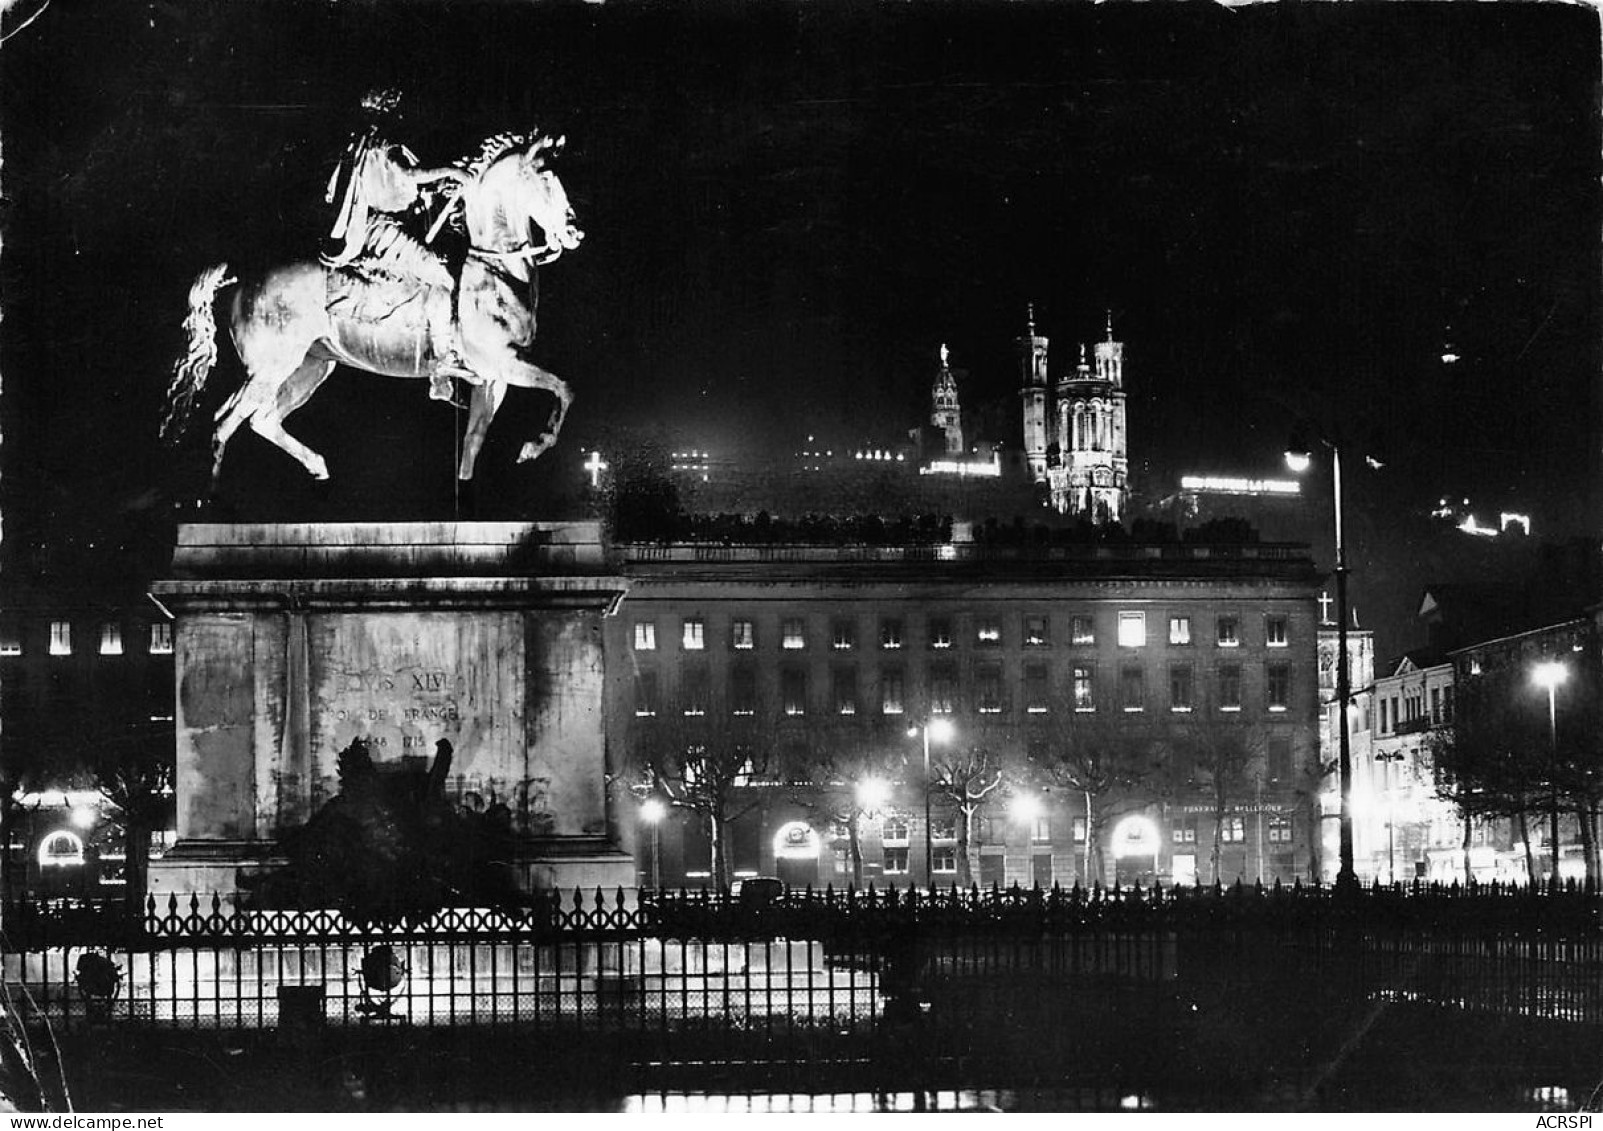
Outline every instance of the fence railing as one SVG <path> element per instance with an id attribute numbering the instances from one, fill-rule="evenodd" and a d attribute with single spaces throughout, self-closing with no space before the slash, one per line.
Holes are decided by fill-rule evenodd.
<path id="1" fill-rule="evenodd" d="M 1227 888 L 788 891 L 753 886 L 739 895 L 703 892 L 578 892 L 546 896 L 517 909 L 453 908 L 407 924 L 371 924 L 325 909 L 267 909 L 212 895 L 148 900 L 142 916 L 128 916 L 122 904 L 70 901 L 12 903 L 3 906 L 3 979 L 29 1010 L 63 1023 L 250 1028 L 303 1024 L 497 1026 L 610 1031 L 672 1040 L 676 1051 L 753 1035 L 818 1057 L 886 1024 L 962 1028 L 990 1008 L 1027 1013 L 1059 995 L 1231 986 L 1246 992 L 1312 985 L 1350 1000 L 1409 1001 L 1516 1016 L 1603 1023 L 1603 934 L 1598 896 L 1574 886 L 1550 890 L 1483 885 L 1378 888 L 1338 893 L 1326 887 Z"/>

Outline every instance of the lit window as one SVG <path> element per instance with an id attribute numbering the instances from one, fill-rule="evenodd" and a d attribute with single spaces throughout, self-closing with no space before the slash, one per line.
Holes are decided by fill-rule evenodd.
<path id="1" fill-rule="evenodd" d="M 1049 711 L 1048 672 L 1045 664 L 1031 664 L 1026 666 L 1024 673 L 1026 714 L 1045 714 Z"/>
<path id="2" fill-rule="evenodd" d="M 706 715 L 709 693 L 709 675 L 704 667 L 687 668 L 682 675 L 682 714 L 688 717 L 699 717 Z"/>
<path id="3" fill-rule="evenodd" d="M 1284 817 L 1271 817 L 1268 823 L 1267 838 L 1271 844 L 1290 844 L 1292 840 L 1292 834 L 1293 828 L 1291 819 Z"/>
<path id="4" fill-rule="evenodd" d="M 935 847 L 932 852 L 932 868 L 935 874 L 955 874 L 957 869 L 955 847 Z M 887 866 L 887 871 L 891 870 Z"/>
<path id="5" fill-rule="evenodd" d="M 805 622 L 799 618 L 787 618 L 782 623 L 782 648 L 786 650 L 800 650 L 805 648 Z"/>
<path id="6" fill-rule="evenodd" d="M 1001 642 L 1001 630 L 999 621 L 991 619 L 983 619 L 977 624 L 976 635 L 977 643 L 982 646 L 998 646 Z"/>
<path id="7" fill-rule="evenodd" d="M 1072 683 L 1074 710 L 1081 712 L 1095 711 L 1094 693 L 1094 669 L 1090 667 L 1075 667 L 1072 671 Z"/>
<path id="8" fill-rule="evenodd" d="M 1089 616 L 1073 616 L 1071 624 L 1071 640 L 1074 645 L 1091 645 L 1095 643 L 1095 639 L 1093 618 Z"/>
<path id="9" fill-rule="evenodd" d="M 1241 707 L 1241 670 L 1238 664 L 1220 665 L 1218 676 L 1219 682 L 1219 699 L 1220 709 L 1224 711 L 1239 711 Z"/>
<path id="10" fill-rule="evenodd" d="M 1185 646 L 1191 644 L 1191 621 L 1189 616 L 1170 616 L 1169 621 L 1169 644 L 1175 646 Z"/>
<path id="11" fill-rule="evenodd" d="M 900 649 L 902 645 L 902 623 L 898 620 L 882 620 L 880 626 L 880 646 L 884 649 Z"/>
<path id="12" fill-rule="evenodd" d="M 704 621 L 699 618 L 688 618 L 683 621 L 682 640 L 682 647 L 686 650 L 703 650 L 705 646 Z"/>
<path id="13" fill-rule="evenodd" d="M 14 623 L 0 624 L 0 656 L 16 656 L 22 654 L 22 640 L 20 626 Z"/>
<path id="14" fill-rule="evenodd" d="M 1268 773 L 1271 780 L 1284 781 L 1291 779 L 1292 770 L 1291 745 L 1289 738 L 1282 736 L 1277 736 L 1269 738 L 1267 753 Z"/>
<path id="15" fill-rule="evenodd" d="M 1267 668 L 1267 709 L 1272 712 L 1283 712 L 1288 709 L 1290 697 L 1291 671 L 1289 664 L 1269 664 Z"/>
<path id="16" fill-rule="evenodd" d="M 172 654 L 173 649 L 172 626 L 170 622 L 162 621 L 152 623 L 149 650 L 149 654 Z"/>
<path id="17" fill-rule="evenodd" d="M 1186 820 L 1174 825 L 1171 830 L 1172 842 L 1178 845 L 1195 845 L 1197 841 L 1197 828 L 1194 820 Z"/>
<path id="18" fill-rule="evenodd" d="M 731 713 L 738 716 L 750 716 L 755 714 L 757 701 L 757 686 L 755 669 L 744 666 L 737 666 L 730 671 L 730 699 Z"/>
<path id="19" fill-rule="evenodd" d="M 1237 816 L 1223 818 L 1221 826 L 1221 840 L 1226 843 L 1243 843 L 1245 839 L 1245 825 L 1244 818 Z"/>
<path id="20" fill-rule="evenodd" d="M 950 621 L 944 618 L 936 618 L 929 621 L 929 635 L 930 647 L 936 649 L 946 649 L 952 647 L 952 638 Z"/>
<path id="21" fill-rule="evenodd" d="M 1288 625 L 1287 618 L 1282 615 L 1272 615 L 1265 618 L 1266 647 L 1284 648 L 1288 646 Z"/>
<path id="22" fill-rule="evenodd" d="M 1033 820 L 1031 839 L 1036 842 L 1047 842 L 1051 840 L 1051 822 L 1050 817 L 1042 816 Z"/>
<path id="23" fill-rule="evenodd" d="M 905 847 L 899 848 L 885 848 L 884 853 L 884 874 L 889 875 L 907 874 L 909 868 L 909 849 Z"/>
<path id="24" fill-rule="evenodd" d="M 880 683 L 881 713 L 885 715 L 900 715 L 904 713 L 904 684 L 903 675 L 900 669 L 888 669 L 881 672 Z"/>
<path id="25" fill-rule="evenodd" d="M 806 714 L 806 672 L 794 669 L 787 669 L 781 674 L 783 712 L 788 716 L 801 716 Z"/>
<path id="26" fill-rule="evenodd" d="M 45 868 L 82 866 L 85 862 L 83 841 L 78 835 L 68 830 L 58 830 L 48 835 L 41 841 L 38 851 L 38 861 L 40 866 Z"/>
<path id="27" fill-rule="evenodd" d="M 853 622 L 846 620 L 838 620 L 833 623 L 832 630 L 832 649 L 839 651 L 845 651 L 852 650 L 855 646 L 855 626 Z"/>
<path id="28" fill-rule="evenodd" d="M 635 713 L 637 717 L 651 717 L 657 714 L 658 690 L 657 674 L 653 671 L 638 672 L 635 681 Z"/>
<path id="29" fill-rule="evenodd" d="M 978 670 L 976 682 L 976 705 L 979 714 L 998 714 L 1002 711 L 1001 680 L 1000 669 L 989 665 Z"/>
<path id="30" fill-rule="evenodd" d="M 886 818 L 882 828 L 882 842 L 889 844 L 899 843 L 906 844 L 909 840 L 909 825 L 905 819 L 897 817 L 898 818 Z"/>
<path id="31" fill-rule="evenodd" d="M 50 635 L 49 654 L 53 656 L 66 656 L 72 654 L 72 638 L 70 621 L 52 621 L 50 628 Z"/>
<path id="32" fill-rule="evenodd" d="M 940 715 L 952 714 L 955 709 L 955 695 L 956 675 L 952 669 L 945 667 L 933 667 L 930 672 L 930 713 Z"/>
<path id="33" fill-rule="evenodd" d="M 1236 647 L 1240 644 L 1237 617 L 1220 617 L 1217 622 L 1217 644 L 1221 647 Z"/>
<path id="34" fill-rule="evenodd" d="M 634 625 L 634 631 L 633 646 L 635 650 L 642 651 L 656 650 L 656 644 L 655 623 L 647 621 L 637 621 Z"/>
<path id="35" fill-rule="evenodd" d="M 101 625 L 99 639 L 98 654 L 105 656 L 117 656 L 123 654 L 123 645 L 121 629 L 120 625 L 108 622 Z"/>
<path id="36" fill-rule="evenodd" d="M 1073 842 L 1077 844 L 1084 844 L 1087 836 L 1087 827 L 1086 818 L 1082 817 L 1076 817 L 1072 819 L 1071 828 L 1071 834 Z"/>
<path id="37" fill-rule="evenodd" d="M 835 713 L 844 716 L 854 716 L 857 712 L 857 689 L 856 672 L 852 669 L 837 669 L 833 674 L 833 694 Z"/>
<path id="38" fill-rule="evenodd" d="M 1026 616 L 1024 622 L 1024 644 L 1029 647 L 1044 647 L 1050 644 L 1049 628 L 1049 619 L 1045 616 Z"/>
<path id="39" fill-rule="evenodd" d="M 731 645 L 734 650 L 752 650 L 755 646 L 755 634 L 753 621 L 746 619 L 737 619 L 732 622 Z"/>
<path id="40" fill-rule="evenodd" d="M 1190 712 L 1193 708 L 1193 685 L 1192 670 L 1189 665 L 1174 665 L 1170 670 L 1171 710 L 1175 712 Z"/>
<path id="41" fill-rule="evenodd" d="M 1143 647 L 1146 642 L 1145 616 L 1144 612 L 1120 612 L 1118 623 L 1118 642 L 1121 647 Z"/>
<path id="42" fill-rule="evenodd" d="M 955 818 L 948 816 L 934 816 L 931 822 L 931 837 L 935 840 L 955 840 L 957 836 L 957 823 Z"/>
<path id="43" fill-rule="evenodd" d="M 1144 672 L 1140 666 L 1128 666 L 1121 669 L 1120 676 L 1120 707 L 1127 712 L 1138 712 L 1144 710 Z"/>

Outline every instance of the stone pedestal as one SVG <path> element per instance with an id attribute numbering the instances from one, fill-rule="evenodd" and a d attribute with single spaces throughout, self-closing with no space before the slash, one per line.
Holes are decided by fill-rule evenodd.
<path id="1" fill-rule="evenodd" d="M 171 578 L 153 589 L 176 618 L 178 844 L 151 867 L 151 893 L 234 890 L 240 870 L 274 866 L 277 835 L 304 822 L 338 791 L 336 754 L 358 736 L 367 737 L 377 768 L 428 763 L 442 737 L 455 748 L 447 795 L 460 806 L 507 805 L 520 841 L 519 871 L 530 888 L 633 886 L 634 866 L 612 837 L 605 788 L 603 619 L 618 607 L 628 584 L 607 572 L 597 523 L 431 523 L 427 524 L 189 525 L 180 528 Z"/>

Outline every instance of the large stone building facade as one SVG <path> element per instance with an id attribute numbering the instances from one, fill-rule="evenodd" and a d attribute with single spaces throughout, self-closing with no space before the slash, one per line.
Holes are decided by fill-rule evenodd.
<path id="1" fill-rule="evenodd" d="M 126 850 L 123 823 L 98 790 L 94 766 L 125 757 L 139 758 L 171 750 L 174 714 L 173 622 L 156 603 L 108 589 L 98 593 L 61 594 L 51 598 L 15 590 L 0 618 L 0 783 L 5 852 L 0 859 L 0 888 L 100 897 L 121 892 L 125 879 Z M 160 852 L 164 836 L 156 829 L 152 851 Z"/>
<path id="2" fill-rule="evenodd" d="M 951 882 L 965 871 L 979 884 L 1290 879 L 1317 875 L 1319 792 L 1316 575 L 1303 547 L 1100 544 L 1026 550 L 956 544 L 935 547 L 623 546 L 630 595 L 607 625 L 609 753 L 620 789 L 615 814 L 646 881 L 694 884 L 713 881 L 707 817 L 694 806 L 668 806 L 685 781 L 657 789 L 646 767 L 685 749 L 704 752 L 709 775 L 721 745 L 742 746 L 728 789 L 728 827 L 719 833 L 734 877 L 775 874 L 793 884 Z M 931 744 L 936 765 L 978 757 L 999 782 L 967 814 L 946 791 L 934 792 L 926 837 L 922 729 L 937 719 L 951 724 L 951 738 Z M 883 796 L 862 802 L 855 776 L 883 776 Z M 637 808 L 654 791 L 660 804 Z"/>

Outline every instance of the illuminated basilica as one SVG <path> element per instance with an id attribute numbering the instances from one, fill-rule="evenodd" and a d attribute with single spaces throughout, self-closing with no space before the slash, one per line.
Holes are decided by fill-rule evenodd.
<path id="1" fill-rule="evenodd" d="M 1024 450 L 1032 478 L 1049 489 L 1051 506 L 1062 514 L 1085 516 L 1098 523 L 1120 522 L 1126 515 L 1128 470 L 1125 392 L 1122 381 L 1123 343 L 1114 340 L 1110 314 L 1105 339 L 1094 346 L 1094 369 L 1082 344 L 1078 365 L 1052 385 L 1048 373 L 1048 338 L 1036 333 L 1032 306 L 1025 335 L 1018 339 L 1022 376 Z"/>

